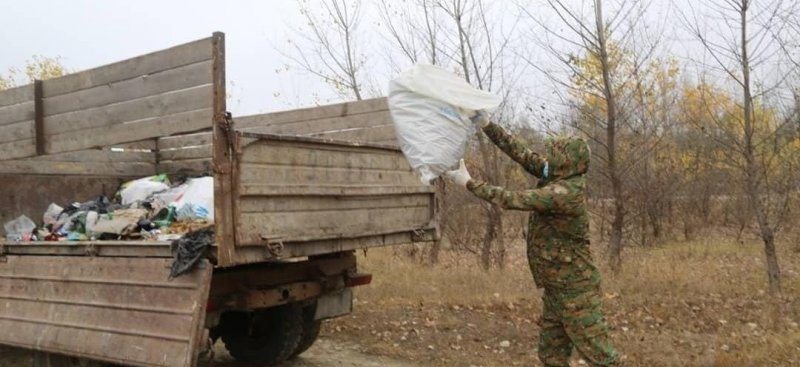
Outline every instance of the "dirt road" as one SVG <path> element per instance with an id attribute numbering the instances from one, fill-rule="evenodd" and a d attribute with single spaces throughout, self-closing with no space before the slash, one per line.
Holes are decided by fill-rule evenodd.
<path id="1" fill-rule="evenodd" d="M 284 364 L 280 367 L 417 367 L 417 365 L 385 357 L 364 354 L 363 347 L 358 345 L 322 337 L 315 345 L 300 357 L 290 362 Z M 31 366 L 31 356 L 30 352 L 14 349 L 0 348 L 0 367 L 20 367 Z M 226 351 L 222 343 L 218 343 L 215 347 L 215 355 L 214 362 L 202 365 L 209 367 L 240 367 L 244 365 L 236 363 Z"/>
<path id="2" fill-rule="evenodd" d="M 385 357 L 364 354 L 362 346 L 346 342 L 343 342 L 327 338 L 321 338 L 306 352 L 295 360 L 284 364 L 280 367 L 416 367 L 417 365 Z M 226 351 L 222 343 L 218 343 L 215 347 L 216 358 L 211 366 L 216 367 L 240 367 Z"/>

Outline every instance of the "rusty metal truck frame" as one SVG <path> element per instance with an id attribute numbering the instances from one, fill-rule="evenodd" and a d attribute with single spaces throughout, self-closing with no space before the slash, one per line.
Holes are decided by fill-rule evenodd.
<path id="1" fill-rule="evenodd" d="M 344 315 L 352 308 L 350 288 L 370 282 L 371 276 L 358 273 L 354 249 L 438 240 L 438 206 L 434 188 L 421 185 L 396 146 L 385 99 L 379 99 L 235 118 L 226 111 L 225 35 L 218 32 L 211 37 L 98 68 L 0 92 L 0 187 L 12 199 L 0 212 L 3 221 L 20 212 L 36 215 L 48 201 L 112 191 L 124 180 L 158 172 L 174 175 L 214 175 L 215 244 L 209 257 L 190 275 L 167 280 L 171 254 L 169 243 L 152 241 L 0 242 L 0 344 L 38 350 L 37 360 L 43 365 L 71 362 L 68 356 L 136 366 L 193 366 L 209 338 L 222 338 L 234 356 L 247 362 L 272 363 L 297 355 L 312 344 L 322 319 Z"/>

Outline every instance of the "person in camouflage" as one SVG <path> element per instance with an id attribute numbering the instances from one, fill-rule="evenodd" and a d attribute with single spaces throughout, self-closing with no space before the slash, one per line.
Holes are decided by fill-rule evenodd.
<path id="1" fill-rule="evenodd" d="M 589 219 L 585 204 L 586 174 L 589 165 L 590 151 L 586 141 L 578 138 L 547 139 L 544 157 L 534 152 L 524 143 L 515 139 L 501 127 L 484 119 L 483 131 L 498 147 L 538 179 L 537 189 L 515 191 L 496 186 L 471 178 L 462 160 L 459 170 L 447 172 L 446 176 L 469 190 L 478 197 L 499 205 L 506 209 L 530 211 L 527 239 L 527 253 L 530 267 L 536 286 L 543 289 L 543 314 L 540 320 L 541 329 L 538 352 L 541 362 L 548 367 L 567 366 L 574 347 L 590 366 L 619 366 L 619 358 L 609 339 L 608 328 L 601 308 L 600 274 L 592 261 L 589 246 Z"/>

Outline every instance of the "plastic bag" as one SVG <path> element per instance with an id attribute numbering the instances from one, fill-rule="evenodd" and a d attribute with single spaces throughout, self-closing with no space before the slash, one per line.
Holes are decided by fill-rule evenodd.
<path id="1" fill-rule="evenodd" d="M 410 165 L 419 173 L 424 184 L 428 184 L 443 173 L 456 167 L 460 159 L 464 156 L 469 138 L 475 131 L 474 123 L 470 120 L 478 111 L 497 108 L 503 100 L 499 97 L 472 87 L 462 78 L 431 65 L 418 64 L 390 82 L 388 102 L 399 144 Z"/>
<path id="2" fill-rule="evenodd" d="M 202 177 L 200 178 L 190 179 L 186 184 L 183 194 L 170 205 L 177 209 L 177 218 L 179 221 L 190 220 L 206 220 L 212 223 L 214 222 L 214 182 L 213 177 Z"/>
<path id="3" fill-rule="evenodd" d="M 58 221 L 59 217 L 64 210 L 65 209 L 55 203 L 51 203 L 48 207 L 46 211 L 43 215 L 43 222 L 45 226 L 51 225 L 55 225 Z"/>
<path id="4" fill-rule="evenodd" d="M 166 175 L 161 175 L 151 176 L 125 183 L 119 193 L 122 205 L 127 205 L 144 200 L 154 193 L 170 189 Z"/>
<path id="5" fill-rule="evenodd" d="M 15 219 L 4 224 L 4 228 L 6 233 L 7 240 L 12 241 L 20 241 L 26 238 L 30 239 L 33 233 L 37 226 L 31 219 L 24 215 L 22 215 Z"/>

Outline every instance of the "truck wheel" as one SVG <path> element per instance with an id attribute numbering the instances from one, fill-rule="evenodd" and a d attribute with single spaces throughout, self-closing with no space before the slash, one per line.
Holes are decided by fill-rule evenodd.
<path id="1" fill-rule="evenodd" d="M 221 321 L 221 338 L 230 354 L 239 362 L 258 365 L 273 365 L 284 361 L 289 358 L 296 349 L 302 337 L 303 323 L 303 310 L 299 304 L 293 303 L 251 312 L 231 312 L 223 314 Z"/>
<path id="2" fill-rule="evenodd" d="M 33 359 L 33 367 L 97 367 L 110 366 L 110 365 L 95 361 L 74 357 L 50 353 L 44 352 L 35 352 Z"/>
<path id="3" fill-rule="evenodd" d="M 319 335 L 321 328 L 322 320 L 315 320 L 316 308 L 316 301 L 313 304 L 303 307 L 303 320 L 302 337 L 296 349 L 291 355 L 290 359 L 298 356 L 310 348 L 315 342 Z"/>
<path id="4" fill-rule="evenodd" d="M 320 333 L 322 320 L 315 320 L 316 308 L 316 301 L 314 303 L 303 308 L 303 326 L 301 339 L 296 349 L 291 355 L 290 359 L 295 358 L 310 348 L 316 341 Z"/>

